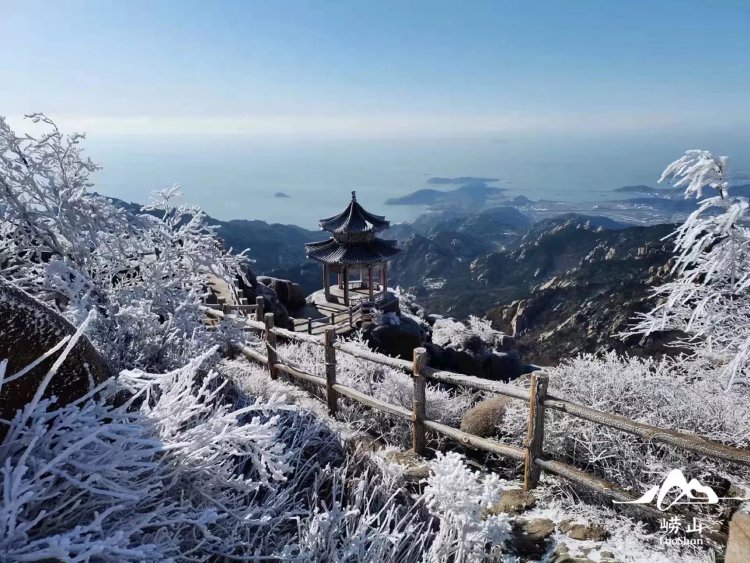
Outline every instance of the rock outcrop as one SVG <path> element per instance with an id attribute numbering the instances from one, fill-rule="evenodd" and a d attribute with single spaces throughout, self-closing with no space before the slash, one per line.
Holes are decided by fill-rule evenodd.
<path id="1" fill-rule="evenodd" d="M 652 307 L 649 288 L 668 279 L 672 241 L 663 239 L 675 228 L 672 224 L 643 227 L 629 226 L 601 217 L 568 215 L 543 220 L 530 226 L 512 225 L 491 229 L 474 215 L 461 219 L 439 216 L 426 226 L 415 224 L 416 234 L 402 243 L 403 251 L 393 263 L 391 271 L 395 280 L 418 298 L 428 312 L 462 318 L 470 314 L 491 317 L 496 328 L 516 338 L 525 358 L 538 364 L 550 364 L 580 352 L 593 352 L 604 346 L 644 354 L 673 351 L 663 345 L 675 335 L 656 336 L 642 342 L 638 338 L 623 343 L 616 335 L 628 326 L 634 315 Z"/>
<path id="2" fill-rule="evenodd" d="M 671 243 L 659 239 L 668 234 L 673 227 L 665 225 L 656 227 L 633 228 L 588 234 L 584 239 L 589 239 L 585 255 L 566 271 L 555 270 L 555 275 L 531 288 L 523 298 L 491 309 L 487 312 L 495 327 L 512 335 L 516 340 L 521 351 L 534 362 L 544 364 L 556 363 L 559 359 L 604 348 L 613 349 L 635 355 L 650 355 L 678 351 L 664 346 L 677 335 L 671 333 L 655 334 L 646 339 L 631 338 L 623 341 L 618 335 L 629 327 L 636 314 L 653 307 L 654 303 L 650 298 L 650 288 L 667 280 L 670 274 Z"/>
<path id="3" fill-rule="evenodd" d="M 34 362 L 58 344 L 66 337 L 74 334 L 77 329 L 56 311 L 10 283 L 0 280 L 0 360 L 7 359 L 6 378 L 11 377 Z M 82 336 L 61 365 L 44 393 L 43 397 L 56 396 L 59 404 L 66 404 L 89 392 L 92 386 L 105 380 L 110 375 L 106 363 L 86 337 Z M 34 397 L 39 385 L 61 354 L 61 349 L 38 364 L 21 377 L 3 384 L 0 390 L 0 418 L 9 419 Z"/>
<path id="4" fill-rule="evenodd" d="M 469 327 L 449 318 L 436 318 L 432 315 L 425 315 L 425 318 L 432 318 L 433 338 L 428 348 L 430 355 L 430 365 L 436 368 L 497 381 L 509 382 L 526 373 L 533 371 L 534 367 L 524 363 L 515 347 L 514 339 L 498 331 L 482 330 L 480 335 Z"/>
<path id="5" fill-rule="evenodd" d="M 387 355 L 409 360 L 413 359 L 413 348 L 424 346 L 426 335 L 421 326 L 415 321 L 405 316 L 398 316 L 398 324 L 384 324 L 370 326 L 365 332 L 365 338 L 372 349 Z"/>
<path id="6" fill-rule="evenodd" d="M 289 312 L 276 293 L 272 288 L 258 282 L 257 278 L 253 272 L 247 269 L 243 272 L 244 278 L 238 278 L 236 281 L 238 289 L 242 290 L 244 295 L 250 304 L 255 303 L 257 296 L 263 296 L 266 308 L 266 312 L 272 312 L 274 316 L 275 325 L 281 327 L 286 328 L 290 326 L 290 319 Z"/>
<path id="7" fill-rule="evenodd" d="M 280 302 L 285 306 L 287 310 L 293 312 L 305 306 L 305 293 L 302 287 L 298 284 L 288 280 L 276 278 L 268 276 L 257 276 L 257 282 L 273 290 L 276 294 Z"/>
<path id="8" fill-rule="evenodd" d="M 610 537 L 610 532 L 602 525 L 594 523 L 586 524 L 580 523 L 576 523 L 571 520 L 565 520 L 560 523 L 558 527 L 561 532 L 565 533 L 572 539 L 583 541 L 603 541 Z"/>

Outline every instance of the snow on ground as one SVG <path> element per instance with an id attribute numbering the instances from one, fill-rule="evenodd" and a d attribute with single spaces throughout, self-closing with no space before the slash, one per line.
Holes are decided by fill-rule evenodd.
<path id="1" fill-rule="evenodd" d="M 453 489 L 437 493 L 444 495 L 433 506 L 436 516 L 461 521 L 461 526 L 470 531 L 467 535 L 466 561 L 479 561 L 476 541 L 512 541 L 509 530 L 517 520 L 551 519 L 557 526 L 571 520 L 575 523 L 604 525 L 611 536 L 603 540 L 574 540 L 558 529 L 552 535 L 545 557 L 550 557 L 560 544 L 565 544 L 571 556 L 585 558 L 594 561 L 604 560 L 601 554 L 613 553 L 618 561 L 629 563 L 651 562 L 656 563 L 707 563 L 715 560 L 713 554 L 690 547 L 684 549 L 660 544 L 660 538 L 668 537 L 664 533 L 647 530 L 643 524 L 619 514 L 607 506 L 588 504 L 571 496 L 569 484 L 551 475 L 544 475 L 539 488 L 533 492 L 538 501 L 534 507 L 518 515 L 500 515 L 499 519 L 489 524 L 483 521 L 482 508 L 491 506 L 498 498 L 498 494 L 505 490 L 522 488 L 522 482 L 518 477 L 505 479 L 470 470 L 468 464 L 457 461 L 461 457 L 456 453 L 451 453 L 430 463 L 433 474 L 436 469 L 446 471 L 446 464 L 450 467 L 449 476 L 442 480 L 442 486 L 446 487 L 446 480 L 453 481 Z M 414 458 L 389 455 L 395 451 L 404 451 L 404 441 L 389 442 L 387 432 L 376 432 L 381 442 L 374 447 L 370 436 L 361 431 L 352 431 L 351 424 L 333 420 L 328 415 L 324 403 L 296 385 L 282 378 L 272 381 L 265 367 L 243 360 L 226 360 L 218 368 L 244 389 L 260 397 L 269 397 L 281 394 L 318 418 L 325 419 L 333 430 L 340 433 L 344 442 L 367 444 L 371 464 L 378 467 L 392 478 L 403 482 L 406 473 L 413 469 L 393 460 Z M 440 541 L 451 533 L 444 530 L 434 539 L 438 544 L 431 553 L 440 553 Z M 371 431 L 379 419 L 374 418 L 360 426 Z M 461 506 L 449 505 L 448 501 L 458 503 L 456 495 L 464 499 Z M 356 412 L 365 419 L 369 418 L 368 413 L 363 409 Z M 493 489 L 481 494 L 476 492 L 484 488 Z M 287 345 L 282 345 L 279 349 L 283 356 Z M 409 429 L 403 429 L 409 439 Z"/>

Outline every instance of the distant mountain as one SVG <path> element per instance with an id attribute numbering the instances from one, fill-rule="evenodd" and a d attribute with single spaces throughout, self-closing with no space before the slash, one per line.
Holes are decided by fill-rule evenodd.
<path id="1" fill-rule="evenodd" d="M 320 230 L 312 231 L 293 225 L 287 225 L 256 220 L 237 220 L 223 221 L 207 216 L 207 223 L 218 226 L 217 233 L 227 247 L 238 253 L 249 248 L 249 257 L 254 260 L 253 270 L 256 274 L 265 275 L 277 269 L 297 267 L 306 261 L 304 243 L 327 238 L 327 234 Z M 142 213 L 142 205 L 113 198 L 108 198 L 115 204 L 128 210 L 133 213 Z"/>
<path id="2" fill-rule="evenodd" d="M 486 313 L 495 327 L 514 335 L 520 347 L 532 361 L 543 364 L 556 362 L 560 359 L 583 352 L 594 352 L 602 348 L 614 349 L 635 355 L 667 352 L 664 344 L 675 335 L 657 334 L 641 341 L 635 337 L 624 342 L 616 335 L 627 329 L 636 313 L 646 311 L 655 304 L 650 298 L 650 288 L 667 280 L 670 276 L 673 242 L 662 240 L 675 229 L 675 225 L 659 225 L 647 227 L 630 227 L 616 230 L 587 228 L 575 223 L 568 223 L 551 230 L 527 237 L 517 249 L 506 256 L 493 255 L 478 267 L 478 275 L 489 285 L 507 285 L 506 296 Z M 524 273 L 530 276 L 530 281 L 517 276 Z"/>
<path id="3" fill-rule="evenodd" d="M 510 202 L 511 204 L 521 206 L 529 205 L 534 203 L 534 201 L 523 195 L 521 195 L 514 197 Z"/>
<path id="4" fill-rule="evenodd" d="M 503 217 L 507 207 L 462 217 L 448 217 L 441 221 L 434 214 L 429 228 L 401 243 L 402 253 L 391 262 L 393 281 L 416 296 L 428 311 L 462 318 L 470 314 L 489 316 L 497 328 L 516 336 L 528 359 L 538 363 L 554 362 L 565 356 L 582 351 L 593 351 L 605 346 L 637 353 L 644 351 L 663 351 L 661 336 L 654 336 L 635 350 L 635 342 L 624 343 L 614 335 L 626 327 L 633 315 L 650 307 L 649 288 L 668 276 L 672 242 L 661 240 L 674 229 L 673 225 L 635 227 L 606 218 L 569 214 L 530 224 L 528 220 L 502 224 L 490 217 Z"/>
<path id="5" fill-rule="evenodd" d="M 452 206 L 458 205 L 463 208 L 481 206 L 486 204 L 489 199 L 501 197 L 505 189 L 489 186 L 484 182 L 473 182 L 462 185 L 454 190 L 444 191 L 429 188 L 421 189 L 401 197 L 391 198 L 385 201 L 386 205 L 405 205 Z"/>
<path id="6" fill-rule="evenodd" d="M 426 188 L 424 189 L 417 190 L 407 195 L 401 197 L 386 199 L 386 205 L 431 205 L 437 201 L 447 193 L 436 189 Z"/>
<path id="7" fill-rule="evenodd" d="M 444 184 L 463 185 L 481 183 L 492 183 L 500 180 L 496 178 L 472 177 L 458 177 L 454 178 L 440 177 L 432 177 L 427 180 L 427 184 Z"/>
<path id="8" fill-rule="evenodd" d="M 685 201 L 692 202 L 693 207 L 696 207 L 695 199 L 686 199 L 684 196 L 684 188 L 680 187 L 667 186 L 658 188 L 642 185 L 636 185 L 632 186 L 625 186 L 612 190 L 615 192 L 627 194 L 656 196 L 657 197 L 678 201 Z M 750 197 L 750 184 L 730 186 L 729 193 L 731 197 Z M 626 200 L 629 202 L 634 202 L 638 201 L 649 204 L 653 203 L 651 199 L 640 199 L 636 198 Z M 707 189 L 704 194 L 704 198 L 716 195 L 715 191 Z"/>
<path id="9" fill-rule="evenodd" d="M 545 219 L 535 223 L 530 230 L 531 233 L 537 232 L 542 233 L 552 228 L 556 228 L 560 225 L 565 224 L 575 224 L 587 229 L 597 229 L 618 230 L 628 228 L 636 225 L 625 222 L 615 220 L 605 216 L 593 215 L 587 215 L 576 213 L 564 213 L 551 218 Z"/>
<path id="10" fill-rule="evenodd" d="M 255 220 L 238 220 L 222 221 L 211 218 L 208 222 L 219 226 L 218 235 L 224 242 L 226 246 L 237 252 L 249 247 L 249 255 L 255 262 L 253 269 L 259 275 L 269 274 L 272 270 L 297 266 L 306 261 L 304 243 L 325 239 L 329 235 L 322 231 L 312 231 L 293 225 L 286 225 Z"/>
<path id="11" fill-rule="evenodd" d="M 444 230 L 452 230 L 495 241 L 505 238 L 509 231 L 515 231 L 529 227 L 532 222 L 530 218 L 516 208 L 503 206 L 488 209 L 472 214 L 451 218 L 445 217 L 442 222 L 432 227 L 431 231 Z"/>
<path id="12" fill-rule="evenodd" d="M 646 194 L 657 194 L 661 191 L 659 189 L 644 185 L 633 185 L 631 186 L 625 186 L 618 188 L 614 189 L 615 192 L 623 193 Z"/>

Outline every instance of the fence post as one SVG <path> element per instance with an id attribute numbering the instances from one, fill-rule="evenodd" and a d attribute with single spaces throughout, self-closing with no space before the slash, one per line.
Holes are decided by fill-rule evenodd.
<path id="1" fill-rule="evenodd" d="M 326 327 L 324 335 L 325 357 L 326 393 L 328 409 L 330 415 L 335 416 L 337 412 L 337 392 L 332 388 L 336 383 L 336 361 L 334 344 L 336 340 L 336 332 L 334 327 Z"/>
<path id="2" fill-rule="evenodd" d="M 425 436 L 426 432 L 424 424 L 425 416 L 425 378 L 423 374 L 423 370 L 427 363 L 428 358 L 426 349 L 421 347 L 414 349 L 413 362 L 413 378 L 414 390 L 412 416 L 413 428 L 413 448 L 416 455 L 425 456 Z"/>
<path id="3" fill-rule="evenodd" d="M 331 325 L 335 325 L 335 313 L 331 313 L 330 319 L 330 323 Z"/>
<path id="4" fill-rule="evenodd" d="M 264 298 L 261 296 L 256 296 L 256 320 L 264 320 Z"/>
<path id="5" fill-rule="evenodd" d="M 274 317 L 273 313 L 265 313 L 264 317 L 265 327 L 265 334 L 268 362 L 268 367 L 272 380 L 277 378 L 276 370 L 274 366 L 277 362 L 276 341 L 276 335 L 272 330 L 274 327 Z"/>
<path id="6" fill-rule="evenodd" d="M 217 301 L 220 306 L 220 309 L 222 313 L 226 313 L 226 297 L 219 297 L 218 296 Z"/>
<path id="7" fill-rule="evenodd" d="M 307 320 L 307 332 L 308 334 L 312 334 L 312 321 L 311 317 L 308 317 Z"/>
<path id="8" fill-rule="evenodd" d="M 544 437 L 544 407 L 543 402 L 547 395 L 548 375 L 544 373 L 533 373 L 531 377 L 528 430 L 526 444 L 524 475 L 524 489 L 528 491 L 535 488 L 539 480 L 541 469 L 535 464 L 534 460 L 542 456 Z"/>
<path id="9" fill-rule="evenodd" d="M 354 324 L 353 323 L 353 309 L 351 306 L 349 309 L 349 326 L 353 328 Z"/>

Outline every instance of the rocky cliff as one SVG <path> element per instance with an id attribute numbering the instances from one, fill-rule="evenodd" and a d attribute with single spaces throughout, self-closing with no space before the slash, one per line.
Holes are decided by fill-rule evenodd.
<path id="1" fill-rule="evenodd" d="M 528 289 L 522 297 L 490 308 L 487 314 L 495 327 L 514 336 L 519 347 L 527 358 L 536 363 L 549 364 L 581 352 L 593 352 L 606 348 L 637 355 L 667 352 L 664 344 L 674 338 L 674 334 L 662 334 L 644 339 L 633 337 L 624 340 L 617 335 L 629 327 L 634 316 L 651 308 L 650 288 L 663 282 L 669 277 L 671 265 L 671 243 L 660 239 L 671 231 L 672 226 L 630 228 L 619 231 L 584 232 L 575 237 L 576 245 L 561 244 L 556 255 L 543 261 L 535 272 L 535 278 L 543 282 Z M 523 259 L 533 261 L 530 249 L 529 250 Z"/>
<path id="2" fill-rule="evenodd" d="M 553 363 L 563 357 L 583 351 L 594 351 L 604 346 L 636 353 L 663 351 L 663 339 L 621 341 L 616 335 L 626 328 L 634 315 L 651 307 L 648 290 L 668 277 L 672 242 L 663 240 L 674 229 L 673 225 L 632 227 L 601 217 L 569 215 L 538 222 L 531 227 L 509 226 L 503 231 L 485 228 L 469 233 L 438 224 L 427 234 L 413 236 L 402 244 L 404 251 L 393 264 L 393 277 L 415 294 L 428 311 L 460 317 L 488 314 L 497 329 L 516 336 L 527 360 L 537 363 Z M 483 231 L 491 234 L 478 236 Z"/>

